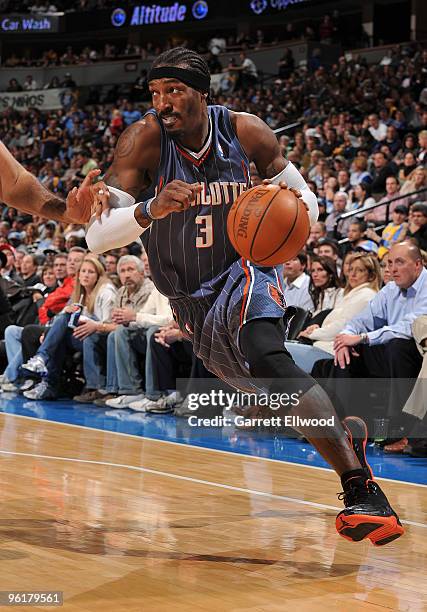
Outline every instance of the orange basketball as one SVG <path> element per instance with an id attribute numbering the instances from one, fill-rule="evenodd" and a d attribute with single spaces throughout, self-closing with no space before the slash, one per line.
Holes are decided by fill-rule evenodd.
<path id="1" fill-rule="evenodd" d="M 227 229 L 229 238 L 235 249 L 243 258 L 248 259 L 257 265 L 272 266 L 281 264 L 295 257 L 305 244 L 309 236 L 310 228 L 308 213 L 304 204 L 295 195 L 291 190 L 281 188 L 277 185 L 269 184 L 251 188 L 239 196 L 230 209 L 227 221 Z"/>

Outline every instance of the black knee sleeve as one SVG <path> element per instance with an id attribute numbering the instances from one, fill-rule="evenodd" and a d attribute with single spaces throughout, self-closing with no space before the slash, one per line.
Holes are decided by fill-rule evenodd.
<path id="1" fill-rule="evenodd" d="M 242 329 L 240 343 L 244 355 L 249 365 L 250 372 L 255 378 L 266 379 L 276 379 L 297 380 L 299 390 L 306 392 L 316 384 L 315 380 L 297 366 L 284 346 L 285 336 L 284 327 L 281 320 L 273 319 L 254 319 L 246 324 Z M 280 387 L 279 383 L 273 386 Z"/>

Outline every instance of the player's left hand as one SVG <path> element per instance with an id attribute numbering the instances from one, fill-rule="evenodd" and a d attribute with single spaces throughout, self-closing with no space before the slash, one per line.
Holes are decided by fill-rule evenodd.
<path id="1" fill-rule="evenodd" d="M 289 188 L 285 181 L 282 181 L 278 184 L 280 188 L 290 190 L 298 199 L 299 198 L 309 212 L 309 208 L 308 206 L 302 199 L 302 195 L 300 191 L 298 189 L 290 187 Z M 264 179 L 263 182 L 264 185 L 272 184 L 272 180 L 270 179 Z"/>
<path id="2" fill-rule="evenodd" d="M 111 209 L 108 203 L 109 197 L 108 187 L 102 181 L 94 184 L 93 181 L 101 172 L 100 168 L 89 171 L 79 188 L 75 187 L 67 196 L 66 203 L 67 204 L 66 213 L 70 221 L 73 223 L 83 224 L 88 223 L 94 211 L 99 219 L 103 211 Z M 100 195 L 99 191 L 104 191 Z M 101 202 L 101 206 L 97 205 Z"/>
<path id="3" fill-rule="evenodd" d="M 337 351 L 345 347 L 352 347 L 361 343 L 361 336 L 354 334 L 340 334 L 336 336 L 334 343 L 334 350 Z"/>

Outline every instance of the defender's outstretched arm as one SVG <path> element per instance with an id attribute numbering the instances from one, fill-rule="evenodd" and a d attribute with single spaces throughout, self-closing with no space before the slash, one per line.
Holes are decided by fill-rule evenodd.
<path id="1" fill-rule="evenodd" d="M 42 186 L 37 179 L 16 160 L 4 144 L 0 142 L 0 200 L 6 204 L 23 212 L 44 217 L 66 223 L 87 223 L 90 219 L 93 200 L 92 189 L 92 180 L 101 172 L 97 169 L 90 171 L 84 180 L 80 188 L 79 198 L 77 198 L 78 191 L 75 187 L 68 195 L 66 200 L 59 197 Z"/>

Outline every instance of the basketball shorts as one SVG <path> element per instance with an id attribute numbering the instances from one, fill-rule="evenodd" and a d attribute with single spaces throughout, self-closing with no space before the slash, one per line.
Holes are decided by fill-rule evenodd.
<path id="1" fill-rule="evenodd" d="M 249 321 L 259 318 L 267 318 L 278 319 L 284 316 L 286 308 L 281 282 L 282 273 L 281 268 L 257 268 L 248 261 L 240 259 L 230 266 L 228 277 L 221 291 L 216 295 L 205 298 L 180 298 L 171 300 L 171 307 L 183 333 L 193 343 L 193 351 L 203 362 L 206 368 L 222 380 L 235 387 L 236 381 L 240 381 L 239 387 L 246 391 L 253 391 L 259 389 L 250 382 L 251 377 L 248 365 L 239 347 L 239 336 L 241 328 Z"/>

